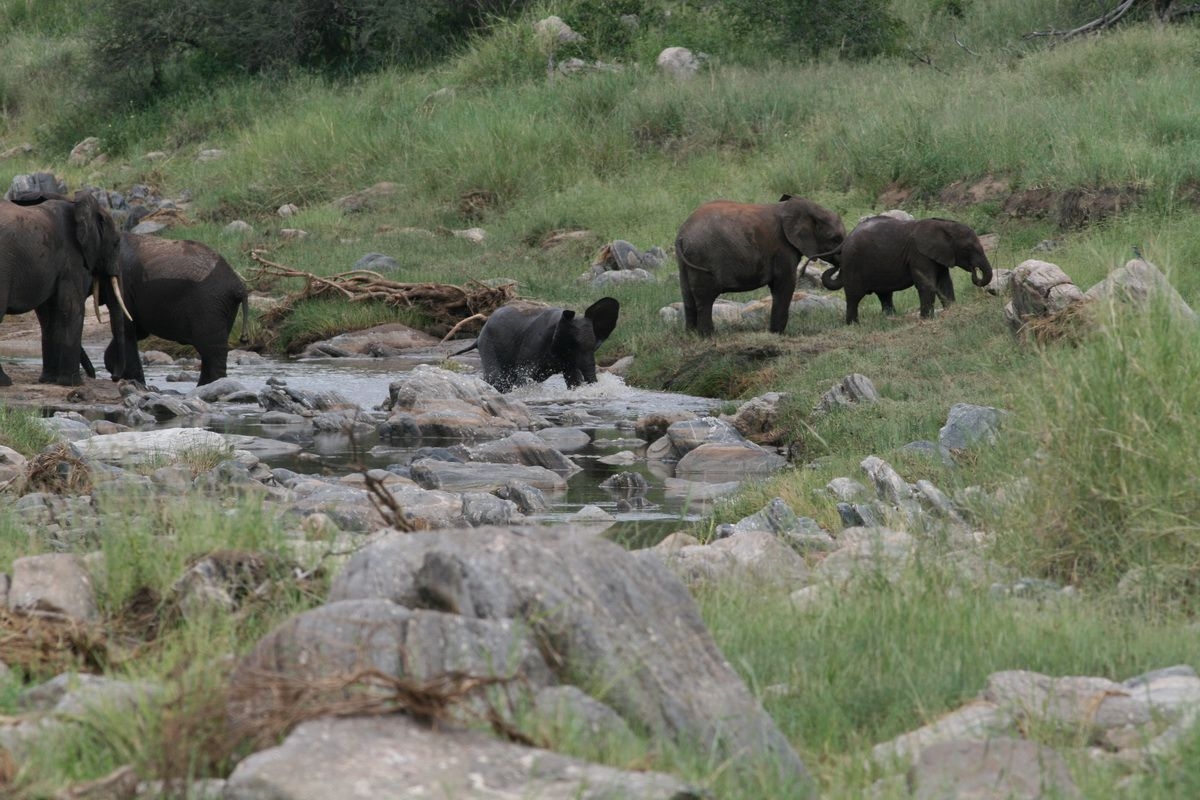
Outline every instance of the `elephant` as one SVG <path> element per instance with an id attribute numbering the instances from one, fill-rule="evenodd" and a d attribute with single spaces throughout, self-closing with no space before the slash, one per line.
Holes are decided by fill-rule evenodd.
<path id="1" fill-rule="evenodd" d="M 844 289 L 846 301 L 846 324 L 858 322 L 858 304 L 869 293 L 878 295 L 884 314 L 895 314 L 892 298 L 894 292 L 916 286 L 920 300 L 920 316 L 925 319 L 933 316 L 935 296 L 940 298 L 944 309 L 956 299 L 950 271 L 951 266 L 959 266 L 971 273 L 974 285 L 982 287 L 991 282 L 993 271 L 979 239 L 972 227 L 956 221 L 938 218 L 903 220 L 884 215 L 867 218 L 854 228 L 843 242 L 840 265 L 828 268 L 821 275 L 822 284 L 829 290 Z"/>
<path id="2" fill-rule="evenodd" d="M 529 382 L 541 382 L 556 374 L 562 374 L 568 387 L 574 389 L 584 382 L 596 383 L 595 352 L 616 327 L 619 311 L 619 301 L 605 296 L 589 306 L 580 318 L 574 310 L 524 304 L 502 306 L 489 316 L 474 344 L 454 354 L 460 355 L 478 347 L 481 358 L 484 379 L 502 393 Z"/>
<path id="3" fill-rule="evenodd" d="M 121 237 L 119 255 L 121 278 L 127 304 L 130 310 L 129 335 L 118 337 L 116 327 L 104 355 L 104 363 L 114 381 L 129 379 L 145 384 L 145 377 L 136 343 L 150 335 L 193 346 L 201 357 L 200 386 L 226 376 L 230 334 L 240 307 L 242 311 L 241 342 L 246 343 L 249 313 L 247 288 L 241 278 L 220 254 L 200 242 L 168 239 L 150 235 L 124 233 Z M 106 291 L 101 300 L 107 305 L 114 297 Z M 110 313 L 110 321 L 118 316 Z"/>
<path id="4" fill-rule="evenodd" d="M 91 193 L 78 192 L 73 198 L 51 193 L 25 193 L 0 202 L 0 320 L 5 314 L 35 311 L 41 328 L 42 371 L 38 382 L 68 386 L 81 385 L 82 332 L 86 301 L 90 292 L 97 299 L 102 286 L 123 310 L 124 302 L 119 284 L 119 230 L 109 214 Z M 114 339 L 125 342 L 124 313 L 115 313 L 111 323 Z M 0 386 L 10 386 L 13 380 L 0 369 Z"/>
<path id="5" fill-rule="evenodd" d="M 822 258 L 834 264 L 838 263 L 838 249 L 846 235 L 842 220 L 837 214 L 806 199 L 784 194 L 779 202 L 770 204 L 748 204 L 722 200 L 705 203 L 695 210 L 680 227 L 675 243 L 686 328 L 706 337 L 713 334 L 712 307 L 720 293 L 751 290 L 764 286 L 771 287 L 772 303 L 769 331 L 783 334 L 787 324 L 801 257 Z"/>

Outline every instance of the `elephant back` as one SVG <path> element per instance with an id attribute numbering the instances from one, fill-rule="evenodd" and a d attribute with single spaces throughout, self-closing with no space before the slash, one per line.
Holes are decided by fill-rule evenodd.
<path id="1" fill-rule="evenodd" d="M 217 270 L 233 270 L 220 254 L 203 244 L 192 240 L 173 240 L 135 234 L 125 234 L 122 244 L 122 264 L 124 273 L 126 267 L 135 268 L 139 267 L 145 272 L 144 280 L 173 280 L 200 283 Z"/>

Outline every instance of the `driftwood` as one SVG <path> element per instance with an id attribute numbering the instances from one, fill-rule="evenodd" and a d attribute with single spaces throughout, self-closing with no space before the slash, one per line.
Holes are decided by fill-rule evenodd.
<path id="1" fill-rule="evenodd" d="M 289 314 L 297 302 L 318 297 L 341 296 L 353 302 L 376 301 L 394 307 L 416 308 L 435 322 L 453 329 L 468 320 L 484 320 L 492 311 L 516 297 L 516 283 L 508 283 L 493 287 L 473 280 L 465 286 L 436 283 L 409 283 L 394 281 L 376 272 L 368 270 L 355 270 L 324 277 L 269 261 L 258 252 L 251 252 L 250 258 L 259 265 L 253 276 L 256 280 L 268 277 L 304 279 L 305 284 L 300 291 L 290 294 L 279 304 L 263 315 L 264 324 L 271 327 Z"/>

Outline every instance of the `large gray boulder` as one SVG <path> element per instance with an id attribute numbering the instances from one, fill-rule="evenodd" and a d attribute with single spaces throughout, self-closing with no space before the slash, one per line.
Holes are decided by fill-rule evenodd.
<path id="1" fill-rule="evenodd" d="M 616 800 L 621 797 L 642 800 L 699 800 L 703 795 L 670 776 L 652 772 L 627 772 L 536 749 L 508 743 L 477 731 L 432 729 L 405 716 L 325 718 L 303 723 L 279 746 L 257 753 L 241 761 L 225 785 L 224 800 L 320 800 L 359 797 L 375 800 L 404 800 L 417 797 L 443 797 L 458 800 L 497 800 L 510 797 L 534 800 Z"/>
<path id="2" fill-rule="evenodd" d="M 1159 299 L 1178 316 L 1191 322 L 1197 321 L 1197 315 L 1171 284 L 1165 275 L 1154 265 L 1142 259 L 1133 259 L 1114 271 L 1102 281 L 1088 289 L 1084 296 L 1088 300 L 1111 299 L 1141 309 L 1146 309 L 1154 302 Z"/>
<path id="3" fill-rule="evenodd" d="M 604 687 L 599 698 L 635 727 L 680 743 L 699 743 L 732 760 L 735 769 L 774 768 L 802 794 L 809 786 L 807 772 L 794 750 L 715 646 L 688 591 L 656 554 L 633 555 L 611 541 L 561 528 L 552 530 L 524 527 L 390 535 L 377 540 L 352 557 L 330 587 L 330 601 L 384 599 L 410 609 L 436 609 L 468 618 L 523 626 L 546 653 L 554 654 L 556 679 L 589 690 Z"/>
<path id="4" fill-rule="evenodd" d="M 440 436 L 471 440 L 498 438 L 515 432 L 545 426 L 545 420 L 532 414 L 523 403 L 499 393 L 479 377 L 456 373 L 428 365 L 419 365 L 389 386 L 389 397 L 383 407 L 391 412 L 390 422 L 395 428 L 400 423 L 424 436 Z"/>

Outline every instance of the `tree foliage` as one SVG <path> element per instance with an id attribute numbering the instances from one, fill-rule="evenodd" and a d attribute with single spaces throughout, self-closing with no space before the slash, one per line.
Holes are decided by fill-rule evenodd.
<path id="1" fill-rule="evenodd" d="M 172 75 L 237 73 L 252 74 L 296 68 L 348 75 L 392 64 L 423 64 L 443 54 L 489 16 L 516 13 L 524 0 L 255 0 L 145 0 L 137 5 L 117 0 L 99 0 L 93 36 L 99 65 L 107 74 L 120 73 L 160 88 Z"/>

